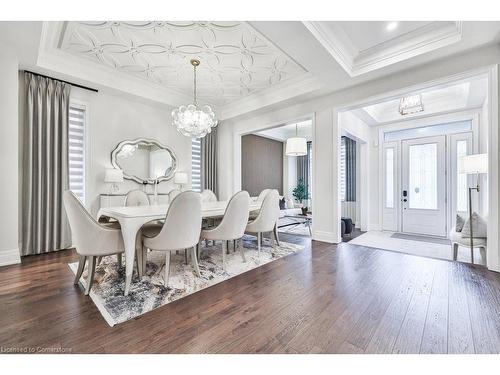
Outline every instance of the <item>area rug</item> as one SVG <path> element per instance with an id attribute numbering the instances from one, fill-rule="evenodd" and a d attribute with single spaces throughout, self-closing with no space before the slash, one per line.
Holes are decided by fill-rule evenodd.
<path id="1" fill-rule="evenodd" d="M 104 257 L 100 264 L 96 268 L 93 285 L 90 296 L 109 325 L 113 326 L 139 316 L 159 307 L 258 267 L 302 250 L 304 246 L 283 242 L 272 248 L 269 240 L 264 240 L 259 259 L 257 248 L 256 238 L 251 236 L 244 236 L 242 243 L 244 248 L 246 262 L 242 261 L 240 251 L 233 252 L 232 247 L 226 259 L 226 272 L 222 267 L 222 253 L 220 241 L 216 246 L 202 247 L 199 264 L 201 274 L 201 278 L 196 277 L 190 260 L 188 266 L 184 262 L 184 253 L 176 254 L 172 253 L 169 283 L 168 288 L 164 286 L 163 280 L 165 260 L 165 252 L 149 252 L 145 275 L 140 281 L 135 269 L 128 297 L 124 295 L 125 267 L 118 267 L 116 256 Z M 81 285 L 85 288 L 87 276 L 87 269 L 80 280 Z M 69 263 L 70 270 L 75 274 L 79 263 Z"/>
<path id="2" fill-rule="evenodd" d="M 421 237 L 417 240 L 413 238 L 409 239 L 405 237 L 394 236 L 394 232 L 376 231 L 369 231 L 349 241 L 348 244 L 364 246 L 393 251 L 403 253 L 421 256 L 441 259 L 452 260 L 452 250 L 451 243 L 437 243 L 432 239 L 425 241 L 425 237 Z M 463 262 L 470 263 L 470 249 L 460 246 L 458 253 L 457 260 Z M 475 249 L 475 253 L 474 257 L 477 264 L 484 264 L 478 249 Z"/>

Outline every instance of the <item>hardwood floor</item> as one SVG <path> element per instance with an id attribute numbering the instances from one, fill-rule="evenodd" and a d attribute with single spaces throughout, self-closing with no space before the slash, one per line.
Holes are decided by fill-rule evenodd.
<path id="1" fill-rule="evenodd" d="M 24 258 L 23 264 L 0 268 L 0 347 L 5 348 L 63 348 L 74 353 L 123 353 L 127 352 L 180 353 L 500 353 L 500 276 L 481 267 L 378 250 L 343 243 L 337 246 L 282 234 L 282 240 L 305 243 L 304 251 L 273 262 L 155 310 L 136 319 L 113 327 L 108 326 L 91 300 L 84 296 L 80 287 L 73 286 L 73 276 L 66 263 L 77 260 L 74 251 Z"/>

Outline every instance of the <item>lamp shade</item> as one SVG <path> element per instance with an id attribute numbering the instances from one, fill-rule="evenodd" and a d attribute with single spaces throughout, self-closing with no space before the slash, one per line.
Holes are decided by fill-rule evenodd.
<path id="1" fill-rule="evenodd" d="M 177 184 L 187 184 L 188 180 L 188 176 L 187 173 L 183 172 L 176 172 L 174 176 L 174 183 Z"/>
<path id="2" fill-rule="evenodd" d="M 289 156 L 302 156 L 307 155 L 307 142 L 306 138 L 296 137 L 291 137 L 293 138 L 288 138 L 286 142 L 286 155 Z"/>
<path id="3" fill-rule="evenodd" d="M 462 157 L 459 161 L 459 173 L 471 174 L 475 174 L 488 173 L 488 156 L 485 152 L 484 154 L 479 154 L 469 155 Z"/>
<path id="4" fill-rule="evenodd" d="M 113 169 L 107 169 L 105 172 L 105 177 L 104 179 L 106 183 L 119 183 L 123 182 L 123 172 L 121 169 L 117 169 L 111 168 Z"/>

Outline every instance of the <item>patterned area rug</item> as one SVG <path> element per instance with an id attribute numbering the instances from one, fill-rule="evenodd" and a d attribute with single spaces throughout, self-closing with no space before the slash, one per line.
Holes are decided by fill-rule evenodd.
<path id="1" fill-rule="evenodd" d="M 222 267 L 222 251 L 220 242 L 215 246 L 202 247 L 199 265 L 201 274 L 201 278 L 196 277 L 190 260 L 188 266 L 184 262 L 184 253 L 176 254 L 172 253 L 169 283 L 168 287 L 164 286 L 163 280 L 165 260 L 165 252 L 149 252 L 145 276 L 140 281 L 135 269 L 131 288 L 128 296 L 123 295 L 124 290 L 125 270 L 124 266 L 118 267 L 116 256 L 104 257 L 100 264 L 96 268 L 93 287 L 89 295 L 107 322 L 110 326 L 127 321 L 169 303 L 253 269 L 304 249 L 304 246 L 281 242 L 272 249 L 269 239 L 265 239 L 261 251 L 260 260 L 258 256 L 256 238 L 251 236 L 244 236 L 243 240 L 246 262 L 242 261 L 239 248 L 235 253 L 230 245 L 230 253 L 226 259 L 226 272 Z M 87 271 L 85 270 L 80 280 L 81 286 L 86 287 Z M 78 263 L 68 264 L 73 273 L 76 273 Z"/>

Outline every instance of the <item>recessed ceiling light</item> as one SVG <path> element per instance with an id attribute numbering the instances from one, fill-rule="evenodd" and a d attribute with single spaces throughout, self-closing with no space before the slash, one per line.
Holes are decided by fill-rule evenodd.
<path id="1" fill-rule="evenodd" d="M 386 27 L 387 32 L 388 31 L 392 31 L 397 28 L 398 24 L 398 22 L 392 21 L 394 22 L 389 22 Z"/>

